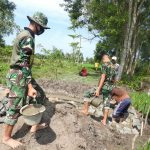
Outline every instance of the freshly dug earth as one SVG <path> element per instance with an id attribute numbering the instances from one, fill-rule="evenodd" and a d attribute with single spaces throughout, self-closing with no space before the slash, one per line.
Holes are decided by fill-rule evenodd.
<path id="1" fill-rule="evenodd" d="M 13 133 L 13 138 L 14 138 L 24 143 L 26 150 L 86 150 L 130 150 L 132 146 L 132 140 L 135 135 L 129 134 L 121 134 L 113 128 L 109 126 L 104 126 L 99 122 L 95 120 L 89 116 L 85 116 L 80 113 L 76 106 L 78 104 L 80 109 L 81 103 L 74 103 L 71 101 L 60 100 L 53 98 L 52 94 L 57 95 L 65 96 L 75 98 L 80 102 L 81 102 L 83 92 L 91 86 L 75 83 L 68 83 L 61 81 L 51 81 L 41 80 L 37 82 L 40 84 L 38 86 L 36 83 L 35 88 L 39 91 L 37 100 L 45 99 L 46 110 L 43 115 L 42 122 L 46 122 L 49 126 L 48 128 L 38 131 L 34 134 L 29 133 L 30 127 L 23 123 L 23 116 L 20 117 Z M 142 137 L 138 137 L 136 141 L 136 148 L 139 144 L 143 145 L 147 141 L 150 136 L 150 128 L 148 125 L 145 129 Z M 9 150 L 10 148 L 4 144 L 0 144 L 0 149 L 5 150 Z M 0 124 L 0 137 L 2 137 L 2 128 L 3 124 Z M 46 97 L 44 92 L 46 90 Z M 47 97 L 50 99 L 45 98 Z M 3 92 L 3 90 L 0 91 Z"/>

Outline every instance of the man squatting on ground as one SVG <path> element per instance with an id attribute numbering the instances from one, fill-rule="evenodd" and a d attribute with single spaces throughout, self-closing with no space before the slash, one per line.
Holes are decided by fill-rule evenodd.
<path id="1" fill-rule="evenodd" d="M 128 114 L 128 111 L 127 111 L 130 105 L 131 105 L 131 101 L 129 96 L 127 92 L 125 90 L 118 88 L 114 87 L 116 88 L 113 88 L 111 95 L 112 95 L 112 99 L 116 99 L 115 100 L 118 104 L 115 109 L 112 115 L 113 121 L 119 122 L 122 121 L 127 118 Z"/>
<path id="2" fill-rule="evenodd" d="M 16 38 L 13 46 L 13 50 L 11 60 L 10 70 L 6 77 L 7 81 L 7 86 L 9 90 L 7 97 L 2 100 L 3 104 L 5 104 L 6 110 L 6 117 L 4 121 L 5 126 L 4 127 L 4 132 L 2 140 L 4 144 L 5 144 L 13 148 L 15 148 L 23 144 L 13 139 L 12 138 L 11 136 L 14 126 L 17 122 L 19 116 L 19 112 L 20 108 L 24 106 L 26 103 L 26 99 L 27 95 L 31 97 L 36 97 L 37 93 L 37 91 L 32 87 L 31 80 L 32 76 L 31 71 L 32 64 L 33 62 L 34 48 L 35 44 L 34 39 L 35 39 L 35 35 L 39 35 L 43 33 L 45 29 L 50 29 L 46 26 L 48 22 L 47 18 L 43 13 L 37 12 L 31 17 L 27 16 L 30 22 L 29 27 L 25 27 L 24 29 Z M 40 125 L 36 125 L 32 126 L 30 132 L 34 132 L 45 127 L 46 127 L 44 123 Z"/>
<path id="3" fill-rule="evenodd" d="M 98 88 L 97 89 L 95 88 L 89 90 L 85 92 L 84 97 L 84 104 L 82 112 L 83 113 L 87 115 L 88 115 L 88 111 L 89 105 L 91 101 L 91 97 L 97 96 L 95 97 L 98 97 L 102 92 L 103 98 L 104 107 L 103 112 L 103 120 L 101 122 L 104 124 L 102 125 L 106 125 L 106 122 L 107 120 L 110 107 L 111 94 L 113 87 L 115 80 L 114 82 L 115 74 L 115 68 L 113 64 L 111 62 L 109 54 L 105 52 L 102 52 L 101 55 L 102 61 L 102 65 L 101 76 L 98 84 Z"/>

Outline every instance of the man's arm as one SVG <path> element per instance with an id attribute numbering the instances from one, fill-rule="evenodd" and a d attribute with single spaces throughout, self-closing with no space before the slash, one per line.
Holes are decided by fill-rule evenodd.
<path id="1" fill-rule="evenodd" d="M 29 83 L 28 86 L 28 96 L 35 98 L 37 96 L 37 92 L 33 87 L 31 83 Z"/>
<path id="2" fill-rule="evenodd" d="M 100 78 L 100 79 L 97 91 L 96 92 L 96 96 L 99 96 L 99 94 L 101 90 L 105 80 L 106 76 L 106 74 L 102 74 Z"/>
<path id="3" fill-rule="evenodd" d="M 99 91 L 100 91 L 103 85 L 105 80 L 106 74 L 102 74 L 100 80 L 98 87 Z"/>

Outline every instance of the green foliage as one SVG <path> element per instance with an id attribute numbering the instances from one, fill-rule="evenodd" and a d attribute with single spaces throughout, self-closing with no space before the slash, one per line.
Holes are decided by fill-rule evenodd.
<path id="1" fill-rule="evenodd" d="M 58 77 L 58 72 L 59 68 L 62 68 L 63 67 L 63 63 L 62 63 L 64 56 L 63 52 L 59 49 L 58 49 L 55 47 L 54 46 L 52 50 L 43 49 L 42 52 L 44 53 L 43 57 L 44 56 L 41 60 L 41 66 L 46 67 L 44 66 L 49 66 L 48 68 L 54 73 L 56 80 Z"/>
<path id="2" fill-rule="evenodd" d="M 116 51 L 120 51 L 121 48 L 123 43 L 124 36 L 125 30 L 124 28 L 126 24 L 127 20 L 127 16 L 128 12 L 123 10 L 127 9 L 127 5 L 125 1 L 115 1 L 117 2 L 111 1 L 107 1 L 101 0 L 103 1 L 95 0 L 86 1 L 76 0 L 63 0 L 67 3 L 64 4 L 66 12 L 67 11 L 69 12 L 70 18 L 72 22 L 72 28 L 85 27 L 96 37 L 100 37 L 100 43 L 102 43 L 101 48 L 106 50 L 107 49 L 109 50 L 115 48 Z M 76 17 L 73 16 L 73 14 L 77 14 L 78 11 L 78 15 L 75 15 Z"/>
<path id="3" fill-rule="evenodd" d="M 92 58 L 86 57 L 86 63 L 93 64 L 94 64 L 94 59 Z"/>
<path id="4" fill-rule="evenodd" d="M 12 46 L 6 46 L 4 47 L 0 47 L 0 53 L 1 51 L 0 60 L 0 83 L 5 84 L 5 77 L 8 71 L 9 67 L 10 58 L 12 49 Z"/>
<path id="5" fill-rule="evenodd" d="M 1 43 L 5 42 L 3 40 L 3 36 L 6 35 L 10 35 L 8 34 L 12 33 L 13 30 L 16 25 L 15 26 L 14 19 L 14 11 L 16 7 L 14 3 L 9 1 L 10 0 L 1 0 L 0 3 L 0 42 Z M 0 46 L 4 45 L 2 43 L 2 45 L 0 44 Z"/>
<path id="6" fill-rule="evenodd" d="M 133 92 L 132 94 L 131 92 L 131 97 L 133 106 L 140 112 L 144 114 L 145 116 L 147 112 L 150 105 L 150 96 L 148 96 L 148 94 L 144 92 Z M 150 113 L 149 114 L 150 116 Z"/>
<path id="7" fill-rule="evenodd" d="M 141 81 L 144 81 L 142 80 L 146 77 L 142 75 L 143 76 L 136 76 L 136 75 L 131 77 L 126 75 L 125 74 L 120 82 L 119 80 L 119 84 L 121 85 L 125 85 L 132 89 L 136 90 L 140 89 Z"/>
<path id="8" fill-rule="evenodd" d="M 4 47 L 5 45 L 5 41 L 3 39 L 2 35 L 0 35 L 0 47 Z"/>
<path id="9" fill-rule="evenodd" d="M 14 15 L 15 5 L 14 3 L 7 0 L 1 0 L 0 3 L 0 9 L 1 7 L 0 12 L 0 35 L 8 34 L 12 32 L 12 27 L 14 27 Z"/>
<path id="10" fill-rule="evenodd" d="M 146 145 L 142 146 L 141 146 L 136 150 L 150 150 L 150 143 L 149 141 Z"/>
<path id="11" fill-rule="evenodd" d="M 83 55 L 80 50 L 81 46 L 81 40 L 79 44 L 79 42 L 74 42 L 70 43 L 70 45 L 72 48 L 72 52 L 70 56 L 71 56 L 71 57 L 70 61 L 71 60 L 74 62 L 79 63 L 83 62 Z M 73 40 L 77 38 L 81 38 L 80 35 L 68 35 L 73 38 Z M 67 57 L 69 56 L 68 54 Z"/>
<path id="12" fill-rule="evenodd" d="M 3 59 L 7 59 L 8 58 L 9 59 L 11 55 L 13 47 L 11 46 L 3 46 L 5 47 L 0 47 L 0 53 L 1 53 L 0 57 L 1 61 Z"/>
<path id="13" fill-rule="evenodd" d="M 5 78 L 9 68 L 9 64 L 0 60 L 0 84 L 6 84 L 6 82 Z"/>
<path id="14" fill-rule="evenodd" d="M 137 66 L 135 70 L 135 74 L 139 76 L 146 76 L 147 74 L 147 77 L 150 73 L 150 61 L 144 62 L 139 61 L 137 64 Z"/>
<path id="15" fill-rule="evenodd" d="M 99 51 L 104 50 L 110 50 L 114 49 L 116 53 L 115 55 L 118 57 L 121 62 L 121 67 L 119 76 L 122 75 L 123 71 L 128 74 L 133 75 L 135 68 L 136 68 L 137 60 L 140 60 L 140 63 L 146 62 L 150 62 L 149 50 L 150 36 L 149 31 L 150 33 L 150 23 L 149 25 L 150 19 L 150 1 L 147 0 L 143 1 L 125 1 L 117 0 L 113 1 L 99 0 L 64 0 L 65 3 L 63 5 L 65 9 L 69 14 L 72 25 L 71 28 L 75 30 L 76 28 L 83 27 L 87 28 L 90 33 L 95 37 L 100 38 L 95 51 L 95 59 L 97 62 L 97 55 Z M 127 35 L 125 34 L 130 34 L 131 36 Z M 132 6 L 129 8 L 130 4 Z M 124 55 L 121 54 L 124 52 Z M 127 55 L 127 57 L 123 56 Z"/>

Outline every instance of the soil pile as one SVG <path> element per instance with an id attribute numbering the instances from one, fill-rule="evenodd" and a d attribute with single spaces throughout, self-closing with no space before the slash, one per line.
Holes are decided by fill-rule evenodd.
<path id="1" fill-rule="evenodd" d="M 86 116 L 82 115 L 79 111 L 82 105 L 80 100 L 82 99 L 83 92 L 90 87 L 82 84 L 76 83 L 66 83 L 62 81 L 45 81 L 41 80 L 38 85 L 33 86 L 38 90 L 38 100 L 45 99 L 46 110 L 43 115 L 42 122 L 46 122 L 49 126 L 48 128 L 38 131 L 34 134 L 29 133 L 30 127 L 25 124 L 24 123 L 22 116 L 20 117 L 13 133 L 13 138 L 14 138 L 24 143 L 26 150 L 87 150 L 129 150 L 132 148 L 132 144 L 135 134 L 133 133 L 127 134 L 129 133 L 121 133 L 119 129 L 119 132 L 116 127 L 109 125 L 103 126 L 99 121 L 99 116 L 93 115 L 95 116 Z M 136 139 L 135 146 L 135 150 L 141 143 L 143 146 L 150 136 L 150 126 L 148 125 L 143 132 L 143 136 Z M 10 148 L 4 144 L 0 144 L 0 149 L 5 150 L 9 150 Z M 0 124 L 0 139 L 2 136 L 2 128 L 3 124 Z M 56 98 L 57 95 L 65 96 L 62 98 Z M 51 95 L 55 93 L 55 98 Z M 71 100 L 67 99 L 70 96 Z M 72 100 L 77 99 L 77 102 Z M 46 91 L 46 94 L 43 92 Z"/>

